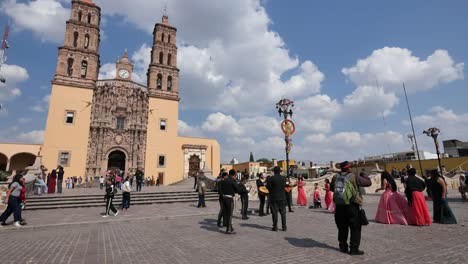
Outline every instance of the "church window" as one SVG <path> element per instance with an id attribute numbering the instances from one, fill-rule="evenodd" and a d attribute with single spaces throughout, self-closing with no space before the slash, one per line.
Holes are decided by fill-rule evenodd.
<path id="1" fill-rule="evenodd" d="M 72 76 L 73 74 L 73 69 L 74 59 L 72 58 L 68 58 L 67 63 L 67 74 L 68 76 Z"/>
<path id="2" fill-rule="evenodd" d="M 88 14 L 87 19 L 89 24 L 91 24 L 91 17 L 92 19 L 91 14 Z"/>
<path id="3" fill-rule="evenodd" d="M 164 42 L 165 40 L 165 35 L 166 34 L 162 33 L 161 41 Z"/>
<path id="4" fill-rule="evenodd" d="M 84 78 L 86 77 L 87 73 L 87 69 L 88 65 L 87 61 L 83 60 L 81 64 L 81 77 Z"/>
<path id="5" fill-rule="evenodd" d="M 161 119 L 160 122 L 160 130 L 165 131 L 167 127 L 167 120 L 163 119 Z"/>
<path id="6" fill-rule="evenodd" d="M 66 121 L 65 119 L 66 124 L 72 124 L 74 123 L 74 119 L 75 113 L 74 111 L 67 111 L 66 114 Z"/>
<path id="7" fill-rule="evenodd" d="M 157 89 L 162 89 L 162 76 L 163 75 L 159 74 L 157 76 Z"/>
<path id="8" fill-rule="evenodd" d="M 165 163 L 166 159 L 165 161 L 165 155 L 158 155 L 158 166 L 161 167 L 165 167 L 166 164 Z"/>
<path id="9" fill-rule="evenodd" d="M 78 21 L 80 21 L 81 23 L 82 17 L 82 11 L 79 11 L 78 14 Z"/>
<path id="10" fill-rule="evenodd" d="M 168 54 L 167 65 L 171 66 L 169 65 L 171 65 L 171 61 L 172 57 L 171 54 Z"/>
<path id="11" fill-rule="evenodd" d="M 84 47 L 86 50 L 89 46 L 89 41 L 90 37 L 87 33 L 85 36 L 84 43 Z"/>
<path id="12" fill-rule="evenodd" d="M 159 64 L 163 64 L 163 59 L 164 55 L 163 52 L 160 52 L 159 55 Z"/>
<path id="13" fill-rule="evenodd" d="M 168 35 L 168 43 L 171 43 L 171 35 Z"/>
<path id="14" fill-rule="evenodd" d="M 77 47 L 78 43 L 79 33 L 75 31 L 74 33 L 73 42 L 73 46 L 76 47 Z"/>
<path id="15" fill-rule="evenodd" d="M 68 166 L 70 162 L 70 152 L 66 151 L 63 151 L 59 152 L 59 165 L 64 166 Z"/>
<path id="16" fill-rule="evenodd" d="M 172 82 L 172 78 L 173 77 L 169 76 L 167 82 L 167 90 L 170 91 L 172 90 L 173 83 Z"/>
<path id="17" fill-rule="evenodd" d="M 126 118 L 120 117 L 117 118 L 116 129 L 121 130 L 123 130 L 124 129 L 125 119 Z"/>

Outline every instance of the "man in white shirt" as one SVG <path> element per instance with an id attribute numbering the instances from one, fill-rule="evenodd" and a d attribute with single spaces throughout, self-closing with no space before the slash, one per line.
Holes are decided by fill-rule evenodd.
<path id="1" fill-rule="evenodd" d="M 129 177 L 127 177 L 124 182 L 122 186 L 122 196 L 123 194 L 122 201 L 122 210 L 126 210 L 129 208 L 130 202 L 130 196 L 131 188 L 129 180 Z"/>

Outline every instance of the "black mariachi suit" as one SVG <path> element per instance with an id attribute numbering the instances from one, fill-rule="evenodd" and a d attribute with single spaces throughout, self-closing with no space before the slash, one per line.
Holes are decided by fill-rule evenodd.
<path id="1" fill-rule="evenodd" d="M 221 184 L 224 180 L 221 178 L 220 178 L 217 183 L 217 187 L 219 198 L 220 210 L 218 214 L 217 225 L 219 227 L 221 227 L 221 222 L 223 218 L 224 213 L 223 200 L 223 195 L 221 191 Z"/>
<path id="2" fill-rule="evenodd" d="M 260 201 L 259 214 L 261 216 L 265 215 L 264 212 L 265 200 L 265 196 L 264 194 L 260 192 L 259 188 L 262 186 L 264 186 L 264 184 L 261 179 L 257 179 L 256 183 L 257 187 L 258 196 Z"/>
<path id="3" fill-rule="evenodd" d="M 106 188 L 106 196 L 105 194 L 106 202 L 106 215 L 109 215 L 110 210 L 111 211 L 115 214 L 117 211 L 114 206 L 113 204 L 114 192 L 114 185 L 108 185 Z"/>
<path id="4" fill-rule="evenodd" d="M 279 174 L 270 177 L 267 181 L 267 187 L 269 191 L 269 196 L 271 207 L 272 216 L 273 224 L 273 230 L 277 230 L 278 212 L 280 213 L 282 222 L 282 226 L 283 230 L 286 230 L 286 197 L 285 193 L 286 181 L 285 177 L 284 177 Z"/>
<path id="5" fill-rule="evenodd" d="M 286 198 L 286 202 L 289 210 L 289 212 L 293 212 L 292 207 L 292 188 L 291 191 L 287 192 L 285 189 Z M 289 186 L 289 180 L 286 181 L 286 186 L 290 187 Z"/>
<path id="6" fill-rule="evenodd" d="M 245 185 L 241 184 L 240 183 L 240 187 L 241 203 L 242 204 L 241 211 L 242 217 L 243 219 L 247 219 L 248 201 L 248 191 Z"/>
<path id="7" fill-rule="evenodd" d="M 235 193 L 240 193 L 241 191 L 239 186 L 235 180 L 230 177 L 226 178 L 228 179 L 221 181 L 223 182 L 219 185 L 221 186 L 221 191 L 223 195 L 223 201 L 224 217 L 223 215 L 224 224 L 226 227 L 226 233 L 232 232 L 234 231 L 232 225 L 232 218 L 234 207 L 234 200 L 233 200 Z"/>

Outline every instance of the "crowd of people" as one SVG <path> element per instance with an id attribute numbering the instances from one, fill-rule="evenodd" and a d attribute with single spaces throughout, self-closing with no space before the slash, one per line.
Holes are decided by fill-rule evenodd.
<path id="1" fill-rule="evenodd" d="M 375 217 L 376 223 L 425 226 L 429 225 L 433 222 L 444 224 L 457 224 L 456 219 L 447 202 L 447 187 L 444 177 L 436 170 L 431 171 L 429 175 L 423 179 L 417 176 L 415 168 L 409 168 L 404 175 L 399 175 L 405 188 L 405 196 L 399 193 L 394 176 L 387 171 L 381 172 L 381 187 L 375 192 L 384 191 L 380 199 Z M 335 223 L 338 230 L 338 245 L 341 252 L 353 255 L 360 255 L 365 254 L 360 248 L 362 226 L 369 223 L 365 212 L 362 207 L 363 199 L 361 192 L 361 187 L 368 187 L 372 185 L 370 178 L 363 172 L 355 175 L 352 171 L 352 163 L 345 161 L 340 164 L 341 172 L 336 174 L 331 180 L 325 179 L 324 189 L 325 193 L 324 200 L 326 209 L 334 214 Z M 261 217 L 272 214 L 272 231 L 278 231 L 279 221 L 278 213 L 281 219 L 281 230 L 287 231 L 286 212 L 293 212 L 291 189 L 296 186 L 298 187 L 297 206 L 306 206 L 308 202 L 304 187 L 306 183 L 300 176 L 295 184 L 283 175 L 280 167 L 275 167 L 271 176 L 259 175 L 256 181 L 259 201 L 259 216 Z M 237 171 L 232 170 L 227 173 L 223 171 L 217 179 L 217 185 L 220 209 L 218 215 L 217 224 L 220 228 L 225 227 L 225 234 L 235 234 L 232 219 L 236 193 L 241 197 L 241 209 L 242 219 L 247 219 L 248 197 L 247 176 L 239 179 Z M 322 208 L 319 185 L 315 184 L 310 208 Z M 429 213 L 423 192 L 427 187 L 433 204 L 433 214 L 432 219 Z M 350 235 L 348 244 L 348 234 Z"/>

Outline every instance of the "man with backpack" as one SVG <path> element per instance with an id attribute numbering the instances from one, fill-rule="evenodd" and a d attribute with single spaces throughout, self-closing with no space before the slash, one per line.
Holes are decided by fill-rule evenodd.
<path id="1" fill-rule="evenodd" d="M 333 200 L 336 206 L 335 215 L 335 220 L 338 230 L 338 238 L 340 251 L 352 255 L 362 255 L 365 253 L 359 249 L 361 237 L 361 214 L 360 209 L 363 199 L 359 190 L 359 187 L 367 187 L 372 185 L 370 178 L 366 176 L 358 175 L 353 174 L 351 168 L 353 164 L 347 161 L 343 161 L 340 165 L 341 172 L 333 177 L 331 185 L 331 189 L 334 190 Z M 347 242 L 349 230 L 351 233 L 349 248 Z"/>

